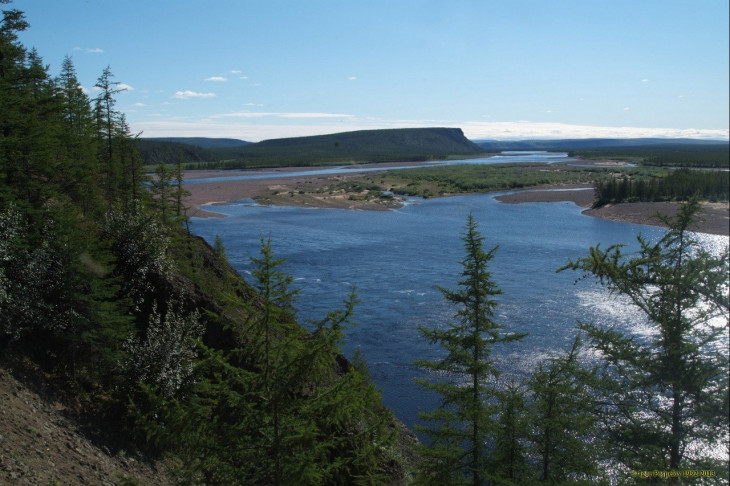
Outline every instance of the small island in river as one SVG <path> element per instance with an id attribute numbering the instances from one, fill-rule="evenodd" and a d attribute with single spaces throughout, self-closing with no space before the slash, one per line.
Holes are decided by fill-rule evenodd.
<path id="1" fill-rule="evenodd" d="M 413 166 L 413 162 L 387 163 L 356 165 L 353 169 L 380 168 L 384 170 L 365 174 L 358 172 L 323 175 L 314 173 L 320 168 L 302 169 L 298 168 L 260 169 L 256 173 L 272 174 L 272 178 L 242 179 L 236 177 L 252 171 L 196 171 L 187 173 L 185 177 L 199 179 L 211 178 L 212 182 L 199 182 L 185 185 L 190 194 L 188 201 L 190 217 L 221 217 L 211 206 L 244 199 L 254 199 L 258 204 L 365 210 L 388 210 L 402 205 L 403 197 L 382 191 L 394 182 L 383 177 L 394 167 Z M 584 215 L 617 221 L 662 226 L 661 221 L 656 217 L 657 213 L 673 215 L 678 205 L 674 202 L 642 202 L 609 204 L 596 208 L 592 208 L 595 198 L 592 184 L 585 182 L 544 184 L 519 189 L 495 198 L 504 203 L 554 202 L 569 201 L 585 208 Z M 698 224 L 696 230 L 700 232 L 728 236 L 730 223 L 728 202 L 704 202 L 704 221 Z M 522 167 L 517 170 L 545 173 L 566 171 L 566 164 L 553 164 L 549 166 Z M 606 161 L 580 161 L 583 167 L 614 167 L 618 164 L 612 161 L 607 166 Z M 444 192 L 433 196 L 445 196 L 469 193 L 465 192 Z M 405 175 L 405 171 L 395 171 L 400 176 Z M 291 177 L 285 176 L 286 171 L 293 173 Z M 488 192 L 505 192 L 496 189 Z"/>

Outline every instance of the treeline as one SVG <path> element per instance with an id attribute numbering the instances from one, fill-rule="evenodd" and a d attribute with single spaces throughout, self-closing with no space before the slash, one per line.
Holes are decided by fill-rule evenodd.
<path id="1" fill-rule="evenodd" d="M 125 450 L 138 450 L 169 459 L 183 484 L 370 484 L 399 482 L 406 474 L 404 441 L 374 386 L 341 354 L 340 345 L 344 330 L 352 321 L 355 292 L 343 298 L 343 308 L 327 314 L 308 331 L 297 323 L 291 279 L 282 274 L 267 242 L 262 242 L 262 255 L 256 259 L 255 288 L 243 281 L 227 263 L 220 247 L 217 255 L 206 243 L 186 233 L 181 164 L 160 164 L 152 181 L 146 178 L 134 137 L 114 101 L 121 88 L 108 67 L 96 82 L 98 95 L 92 100 L 82 91 L 71 58 L 65 58 L 60 75 L 52 78 L 37 51 L 26 49 L 18 40 L 18 33 L 29 27 L 21 11 L 4 9 L 0 31 L 0 365 L 31 364 L 58 390 L 59 398 L 84 417 L 93 417 Z"/>
<path id="2" fill-rule="evenodd" d="M 431 441 L 422 447 L 423 463 L 416 480 L 419 485 L 481 484 L 496 485 L 567 484 L 727 484 L 728 371 L 727 340 L 729 303 L 727 292 L 729 249 L 718 256 L 709 255 L 687 230 L 701 210 L 696 199 L 684 204 L 675 218 L 665 218 L 670 230 L 656 243 L 638 237 L 640 249 L 636 254 L 625 254 L 621 245 L 590 248 L 588 256 L 569 262 L 558 271 L 572 270 L 605 286 L 606 290 L 640 313 L 649 332 L 637 334 L 630 330 L 579 322 L 573 342 L 562 352 L 542 361 L 523 379 L 505 380 L 491 353 L 497 346 L 504 350 L 524 337 L 496 320 L 500 290 L 490 275 L 489 264 L 497 255 L 498 248 L 484 249 L 484 239 L 470 214 L 463 233 L 464 255 L 458 289 L 439 288 L 455 309 L 453 322 L 419 330 L 425 339 L 444 348 L 438 359 L 417 361 L 430 377 L 418 383 L 440 396 L 439 407 L 420 415 L 425 424 L 418 429 Z"/>
<path id="3" fill-rule="evenodd" d="M 594 205 L 599 206 L 609 203 L 631 202 L 678 201 L 686 201 L 695 195 L 710 201 L 728 201 L 730 194 L 730 174 L 726 171 L 716 171 L 681 169 L 670 171 L 665 177 L 635 178 L 626 176 L 619 178 L 614 177 L 608 180 L 596 182 L 596 191 L 597 199 Z"/>
<path id="4" fill-rule="evenodd" d="M 186 144 L 163 141 L 154 141 L 139 139 L 137 141 L 137 148 L 143 160 L 144 165 L 148 167 L 156 166 L 162 163 L 169 165 L 175 164 L 179 162 L 184 164 L 186 168 L 202 163 L 206 163 L 214 159 L 214 155 L 206 149 Z"/>
<path id="5" fill-rule="evenodd" d="M 711 144 L 686 144 L 658 145 L 631 147 L 611 147 L 576 149 L 570 152 L 571 156 L 589 159 L 612 159 L 623 160 L 649 166 L 730 169 L 730 150 L 727 143 L 713 143 Z"/>

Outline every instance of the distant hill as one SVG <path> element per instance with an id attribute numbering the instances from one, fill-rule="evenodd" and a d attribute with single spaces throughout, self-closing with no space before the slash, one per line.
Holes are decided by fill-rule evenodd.
<path id="1" fill-rule="evenodd" d="M 174 164 L 181 157 L 188 167 L 207 168 L 233 168 L 287 166 L 307 166 L 363 162 L 406 161 L 433 160 L 454 157 L 466 157 L 492 152 L 516 150 L 539 150 L 566 151 L 582 157 L 637 156 L 645 163 L 664 164 L 682 163 L 686 158 L 697 159 L 698 151 L 703 152 L 701 162 L 688 164 L 708 166 L 707 158 L 711 159 L 709 166 L 727 167 L 727 141 L 713 140 L 650 138 L 615 139 L 611 138 L 500 141 L 496 140 L 468 140 L 459 128 L 436 128 L 421 128 L 368 130 L 304 137 L 273 139 L 255 143 L 227 138 L 179 137 L 145 138 L 137 140 L 145 165 Z M 659 154 L 662 161 L 651 161 Z"/>
<path id="2" fill-rule="evenodd" d="M 523 150 L 563 150 L 567 151 L 591 148 L 628 147 L 668 146 L 681 145 L 727 145 L 728 141 L 714 140 L 651 138 L 634 138 L 626 139 L 604 138 L 593 138 L 589 139 L 532 140 L 505 141 L 493 140 L 475 140 L 474 142 L 485 150 L 496 151 Z"/>
<path id="3" fill-rule="evenodd" d="M 222 138 L 190 137 L 158 137 L 156 138 L 143 138 L 144 141 L 161 142 L 169 142 L 176 143 L 198 147 L 206 149 L 211 149 L 246 146 L 252 143 L 238 139 Z"/>
<path id="4" fill-rule="evenodd" d="M 162 139 L 137 139 L 137 145 L 143 160 L 144 165 L 175 164 L 180 160 L 184 163 L 195 163 L 208 162 L 217 160 L 217 156 L 211 153 L 209 150 L 193 145 L 168 141 L 162 141 Z"/>
<path id="5" fill-rule="evenodd" d="M 355 131 L 317 136 L 273 139 L 255 143 L 234 139 L 166 137 L 162 138 L 144 138 L 138 140 L 138 147 L 146 165 L 156 165 L 160 163 L 173 164 L 182 156 L 182 162 L 200 167 L 235 168 L 269 166 L 306 166 L 339 163 L 430 160 L 452 156 L 469 156 L 484 153 L 483 149 L 466 138 L 459 128 L 416 128 Z"/>
<path id="6" fill-rule="evenodd" d="M 356 131 L 317 136 L 275 139 L 235 148 L 216 149 L 215 153 L 222 159 L 227 159 L 226 167 L 274 165 L 316 165 L 332 163 L 430 160 L 452 156 L 469 156 L 484 153 L 483 149 L 466 138 L 460 128 L 412 128 Z"/>

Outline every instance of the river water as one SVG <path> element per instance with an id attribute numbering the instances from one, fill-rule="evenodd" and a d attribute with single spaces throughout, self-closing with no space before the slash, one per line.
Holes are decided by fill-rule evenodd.
<path id="1" fill-rule="evenodd" d="M 524 340 L 494 350 L 494 357 L 504 382 L 529 372 L 540 360 L 570 345 L 578 321 L 614 324 L 636 333 L 650 332 L 640 313 L 609 296 L 601 286 L 589 281 L 575 282 L 579 275 L 570 271 L 555 273 L 570 260 L 586 256 L 589 247 L 601 243 L 603 247 L 615 243 L 628 244 L 627 250 L 636 249 L 637 234 L 656 241 L 664 233 L 661 228 L 603 220 L 581 215 L 581 209 L 572 203 L 535 203 L 515 205 L 500 203 L 490 194 L 411 201 L 399 210 L 370 212 L 349 210 L 259 206 L 246 200 L 215 208 L 227 218 L 192 218 L 191 230 L 212 244 L 217 234 L 222 238 L 230 263 L 251 282 L 251 256 L 259 256 L 260 240 L 270 236 L 275 256 L 286 259 L 282 269 L 293 277 L 301 292 L 297 304 L 300 322 L 322 319 L 328 311 L 339 308 L 352 285 L 356 288 L 359 299 L 355 319 L 359 325 L 348 330 L 343 347 L 347 357 L 360 349 L 383 396 L 384 403 L 411 429 L 418 419 L 419 410 L 431 410 L 437 406 L 437 397 L 418 388 L 412 380 L 426 375 L 412 363 L 416 359 L 437 359 L 444 351 L 422 339 L 417 326 L 443 326 L 452 321 L 456 309 L 446 303 L 436 286 L 456 289 L 464 253 L 461 236 L 469 212 L 473 214 L 485 239 L 485 249 L 500 246 L 490 266 L 493 279 L 502 290 L 495 320 L 503 325 L 506 331 L 530 333 Z M 728 244 L 727 236 L 699 235 L 706 246 L 717 249 Z"/>
<path id="2" fill-rule="evenodd" d="M 306 169 L 299 171 L 289 171 L 263 170 L 259 171 L 243 170 L 220 170 L 221 177 L 195 178 L 186 178 L 185 184 L 210 183 L 214 182 L 238 180 L 256 180 L 289 177 L 329 175 L 348 173 L 382 172 L 384 167 L 370 164 L 359 165 L 337 166 L 315 169 Z M 576 159 L 569 157 L 567 152 L 526 151 L 516 151 L 512 152 L 503 152 L 499 155 L 466 159 L 446 160 L 417 163 L 395 167 L 389 167 L 388 170 L 397 170 L 425 167 L 453 165 L 487 165 L 511 163 L 553 163 L 564 162 L 568 163 L 575 162 L 578 167 L 580 163 Z"/>

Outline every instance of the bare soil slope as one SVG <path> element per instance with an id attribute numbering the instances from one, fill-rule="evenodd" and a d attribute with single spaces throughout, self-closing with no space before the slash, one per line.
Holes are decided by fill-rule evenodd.
<path id="1" fill-rule="evenodd" d="M 79 424 L 68 418 L 63 406 L 50 397 L 44 398 L 10 374 L 6 369 L 0 367 L 0 485 L 131 485 L 135 484 L 154 485 L 175 485 L 169 469 L 161 464 L 153 464 L 119 450 L 113 454 L 107 446 L 95 442 Z"/>

